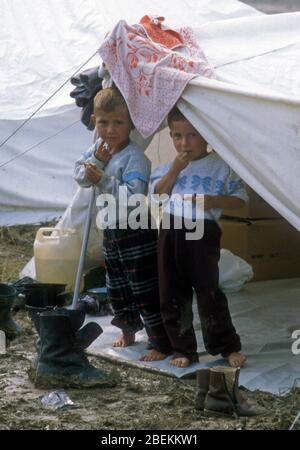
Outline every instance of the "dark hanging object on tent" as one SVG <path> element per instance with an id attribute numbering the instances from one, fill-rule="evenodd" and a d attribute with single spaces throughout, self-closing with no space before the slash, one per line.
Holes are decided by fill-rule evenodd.
<path id="1" fill-rule="evenodd" d="M 70 96 L 75 99 L 75 102 L 78 107 L 82 108 L 81 116 L 81 120 L 84 125 L 90 130 L 94 130 L 94 125 L 91 119 L 91 115 L 93 111 L 93 101 L 95 96 L 102 88 L 102 78 L 99 78 L 98 73 L 99 67 L 100 66 L 88 69 L 76 75 L 71 78 L 71 83 L 76 87 L 71 91 Z"/>

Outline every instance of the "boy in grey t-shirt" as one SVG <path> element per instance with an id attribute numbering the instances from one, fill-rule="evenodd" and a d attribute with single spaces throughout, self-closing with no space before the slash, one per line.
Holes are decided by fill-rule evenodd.
<path id="1" fill-rule="evenodd" d="M 97 133 L 100 137 L 91 150 L 87 152 L 76 162 L 74 176 L 79 185 L 83 187 L 96 186 L 98 194 L 111 194 L 116 201 L 116 213 L 110 221 L 106 222 L 103 244 L 106 265 L 108 297 L 113 309 L 114 317 L 111 323 L 121 329 L 122 335 L 113 343 L 113 347 L 124 347 L 135 343 L 135 333 L 145 327 L 149 340 L 149 352 L 140 359 L 146 361 L 151 361 L 164 359 L 170 350 L 170 344 L 162 323 L 159 298 L 157 266 L 157 230 L 130 227 L 129 218 L 130 207 L 123 209 L 123 215 L 118 215 L 121 191 L 126 193 L 128 200 L 134 194 L 147 194 L 150 171 L 150 163 L 142 151 L 135 144 L 131 142 L 129 136 L 133 126 L 125 101 L 118 90 L 114 87 L 101 90 L 94 99 L 94 113 L 93 118 Z"/>
<path id="2" fill-rule="evenodd" d="M 224 208 L 232 209 L 242 207 L 247 198 L 244 183 L 215 152 L 207 153 L 207 142 L 176 107 L 169 113 L 168 120 L 170 132 L 177 154 L 173 162 L 157 168 L 151 176 L 150 194 L 181 195 L 184 199 L 187 194 L 195 200 L 198 194 L 204 197 L 204 234 L 195 240 L 187 240 L 186 236 L 190 229 L 182 219 L 180 228 L 176 216 L 189 214 L 188 219 L 195 220 L 196 201 L 190 209 L 183 207 L 177 210 L 170 201 L 165 209 L 168 219 L 161 222 L 158 245 L 158 259 L 161 312 L 165 327 L 173 349 L 171 364 L 180 367 L 186 367 L 193 362 L 198 361 L 197 344 L 192 321 L 192 311 L 193 287 L 196 293 L 198 310 L 201 322 L 203 338 L 206 349 L 212 355 L 220 354 L 227 359 L 230 365 L 234 367 L 242 366 L 247 358 L 240 353 L 241 345 L 239 337 L 232 323 L 226 297 L 219 287 L 218 263 L 220 256 L 220 245 L 221 231 L 217 222 Z M 163 227 L 166 222 L 170 227 Z"/>

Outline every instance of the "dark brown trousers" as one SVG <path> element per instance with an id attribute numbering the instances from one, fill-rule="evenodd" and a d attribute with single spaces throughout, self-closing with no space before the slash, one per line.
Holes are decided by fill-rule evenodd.
<path id="1" fill-rule="evenodd" d="M 172 229 L 172 219 L 170 229 L 161 229 L 159 234 L 158 249 L 158 260 L 161 312 L 165 328 L 176 356 L 187 356 L 192 362 L 198 360 L 196 339 L 193 324 L 192 302 L 194 289 L 196 294 L 198 311 L 201 323 L 204 344 L 207 352 L 213 355 L 220 354 L 224 357 L 241 349 L 240 339 L 232 323 L 226 296 L 219 288 L 219 276 L 218 263 L 220 256 L 220 245 L 221 231 L 216 221 L 204 220 L 204 234 L 201 240 L 186 240 L 186 232 L 190 230 L 180 229 Z"/>

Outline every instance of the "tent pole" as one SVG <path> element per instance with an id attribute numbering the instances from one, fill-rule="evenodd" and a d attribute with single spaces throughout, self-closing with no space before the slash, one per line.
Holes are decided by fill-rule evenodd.
<path id="1" fill-rule="evenodd" d="M 85 260 L 90 230 L 92 214 L 93 206 L 95 199 L 95 188 L 93 185 L 91 188 L 89 203 L 86 220 L 84 228 L 82 243 L 81 251 L 78 265 L 72 303 L 71 309 L 76 309 L 78 299 L 80 292 L 80 287 L 81 281 Z"/>

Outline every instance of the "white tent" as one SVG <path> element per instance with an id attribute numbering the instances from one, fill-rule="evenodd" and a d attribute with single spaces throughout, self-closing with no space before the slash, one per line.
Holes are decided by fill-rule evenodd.
<path id="1" fill-rule="evenodd" d="M 300 83 L 299 79 L 300 59 L 300 13 L 265 15 L 236 0 L 163 0 L 112 0 L 108 2 L 77 0 L 12 0 L 8 2 L 0 0 L 1 7 L 0 142 L 0 225 L 6 225 L 42 221 L 61 215 L 69 203 L 76 189 L 72 176 L 74 161 L 91 143 L 91 135 L 80 122 L 80 112 L 69 95 L 72 85 L 66 82 L 75 71 L 99 65 L 100 61 L 97 50 L 107 32 L 121 19 L 134 24 L 145 14 L 159 14 L 165 16 L 167 24 L 174 28 L 184 25 L 192 27 L 210 63 L 214 66 L 217 79 L 193 78 L 183 93 L 179 106 L 209 142 L 240 176 L 293 225 L 300 230 L 300 189 L 298 180 L 300 171 Z M 161 139 L 157 138 L 149 151 L 154 165 L 167 157 Z M 32 118 L 23 124 L 33 114 Z"/>

